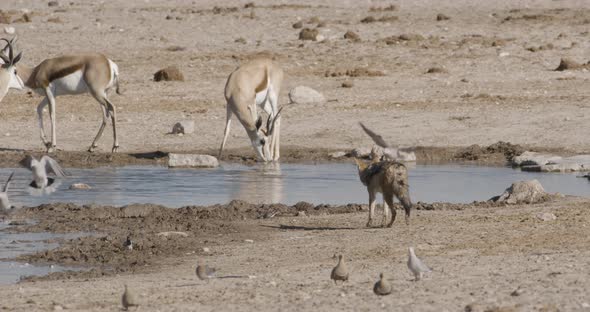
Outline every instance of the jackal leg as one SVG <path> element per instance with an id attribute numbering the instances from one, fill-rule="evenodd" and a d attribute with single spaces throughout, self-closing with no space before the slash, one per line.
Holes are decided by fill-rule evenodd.
<path id="1" fill-rule="evenodd" d="M 383 210 L 382 227 L 385 227 L 389 220 L 389 211 L 390 213 L 389 209 L 390 209 L 388 204 L 385 202 L 385 198 L 383 201 Z"/>
<path id="2" fill-rule="evenodd" d="M 371 225 L 372 220 L 374 216 L 375 207 L 376 201 L 376 194 L 373 192 L 369 192 L 369 216 L 368 221 L 366 225 L 366 227 L 370 227 Z"/>
<path id="3" fill-rule="evenodd" d="M 393 199 L 394 193 L 384 192 L 383 197 L 389 207 L 392 214 L 391 220 L 390 221 L 387 226 L 388 227 L 392 227 L 396 217 L 396 212 L 393 203 Z"/>

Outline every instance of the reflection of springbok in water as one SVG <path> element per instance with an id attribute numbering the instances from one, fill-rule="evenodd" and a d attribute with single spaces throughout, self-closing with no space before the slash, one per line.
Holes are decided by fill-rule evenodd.
<path id="1" fill-rule="evenodd" d="M 412 206 L 409 193 L 409 189 L 407 168 L 401 163 L 390 161 L 383 161 L 368 163 L 355 159 L 358 167 L 358 171 L 361 182 L 366 186 L 369 194 L 369 218 L 366 227 L 370 227 L 374 215 L 376 196 L 377 193 L 382 193 L 384 200 L 384 209 L 382 225 L 386 225 L 391 227 L 396 217 L 396 212 L 393 203 L 393 196 L 397 197 L 400 201 L 405 210 L 406 223 L 409 224 L 410 210 Z M 392 215 L 391 219 L 387 224 L 388 214 L 388 210 L 388 206 Z"/>
<path id="2" fill-rule="evenodd" d="M 232 193 L 232 198 L 239 199 L 254 203 L 279 203 L 283 201 L 283 179 L 279 162 L 263 163 L 255 170 L 245 170 L 240 172 L 239 182 L 236 185 L 237 189 Z"/>

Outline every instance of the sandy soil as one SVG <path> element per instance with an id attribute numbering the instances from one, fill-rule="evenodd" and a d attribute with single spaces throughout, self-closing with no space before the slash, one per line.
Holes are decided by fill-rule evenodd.
<path id="1" fill-rule="evenodd" d="M 13 19 L 23 16 L 19 9 L 28 9 L 31 22 L 13 23 L 19 36 L 18 48 L 24 52 L 23 63 L 34 65 L 46 58 L 72 52 L 103 51 L 119 65 L 124 95 L 111 95 L 118 111 L 121 155 L 85 153 L 101 123 L 98 105 L 88 96 L 58 97 L 58 159 L 68 166 L 165 164 L 167 151 L 215 152 L 221 140 L 225 116 L 223 89 L 227 76 L 244 58 L 268 50 L 283 64 L 286 75 L 280 103 L 288 104 L 287 90 L 305 84 L 325 94 L 327 103 L 286 106 L 282 124 L 283 161 L 327 160 L 329 152 L 372 144 L 356 123 L 362 120 L 396 146 L 422 146 L 420 160 L 476 160 L 506 161 L 506 151 L 489 151 L 484 147 L 499 141 L 563 153 L 590 152 L 585 115 L 590 113 L 587 69 L 555 71 L 563 57 L 587 64 L 589 11 L 584 1 L 569 0 L 485 1 L 446 0 L 354 1 L 255 1 L 255 6 L 245 8 L 245 1 L 59 1 L 59 6 L 48 7 L 46 1 L 4 0 L 0 8 Z M 367 213 L 362 206 L 314 207 L 258 206 L 237 202 L 225 206 L 171 211 L 154 206 L 110 207 L 43 206 L 19 212 L 17 217 L 41 220 L 37 226 L 21 226 L 21 230 L 88 231 L 101 235 L 67 242 L 58 250 L 22 258 L 29 261 L 52 261 L 72 265 L 91 265 L 92 272 L 60 274 L 0 288 L 0 309 L 20 311 L 51 310 L 57 305 L 72 310 L 118 310 L 123 286 L 127 282 L 141 297 L 143 311 L 221 310 L 262 311 L 275 310 L 349 310 L 458 311 L 470 306 L 471 311 L 571 311 L 589 308 L 588 199 L 564 198 L 534 205 L 492 206 L 485 204 L 461 205 L 425 205 L 413 215 L 411 228 L 398 220 L 392 229 L 364 229 Z M 14 166 L 26 152 L 42 153 L 35 112 L 40 96 L 12 90 L 0 104 L 0 166 Z M 230 150 L 224 160 L 252 162 L 252 152 L 242 127 L 235 121 L 228 143 Z M 419 283 L 412 282 L 405 264 L 407 246 L 413 245 L 435 272 Z M 203 284 L 193 274 L 198 257 L 220 269 L 220 275 L 255 275 L 252 279 L 216 279 Z M 351 282 L 335 287 L 328 278 L 336 253 L 344 253 L 352 268 Z M 290 26 L 300 18 L 306 27 L 316 27 L 308 21 L 315 16 L 326 25 L 319 30 L 329 39 L 322 43 L 298 40 L 299 30 Z M 182 82 L 153 82 L 153 72 L 170 65 L 178 65 L 186 79 Z M 394 285 L 394 295 L 379 299 L 370 292 L 379 272 L 385 272 Z M 196 133 L 183 136 L 167 135 L 176 121 L 190 118 L 196 122 Z M 139 245 L 131 254 L 120 249 L 121 240 L 130 232 Z M 110 151 L 112 140 L 108 127 L 99 145 L 102 152 Z M 544 223 L 534 216 L 540 212 L 553 212 L 558 219 Z M 183 231 L 189 236 L 156 236 L 162 231 Z M 342 37 L 350 29 L 362 39 L 356 43 Z M 360 23 L 369 15 L 386 22 Z M 437 22 L 436 14 L 445 13 L 450 19 Z M 305 210 L 308 217 L 295 217 L 295 210 Z M 353 88 L 341 88 L 343 81 L 353 81 Z M 356 69 L 351 77 L 339 74 Z M 394 3 L 394 11 L 381 9 Z"/>
<path id="2" fill-rule="evenodd" d="M 322 104 L 292 105 L 285 109 L 281 143 L 285 146 L 338 149 L 370 145 L 370 140 L 357 126 L 359 119 L 378 130 L 393 144 L 408 146 L 465 146 L 473 144 L 487 145 L 501 140 L 540 147 L 565 148 L 580 152 L 590 151 L 590 144 L 583 129 L 589 109 L 586 70 L 554 71 L 563 56 L 585 64 L 588 60 L 588 8 L 581 1 L 428 1 L 395 1 L 396 11 L 369 10 L 389 6 L 392 2 L 323 1 L 321 7 L 314 1 L 283 2 L 257 1 L 254 8 L 244 8 L 244 2 L 232 1 L 129 1 L 60 1 L 58 7 L 48 7 L 45 1 L 9 1 L 2 2 L 2 9 L 19 17 L 18 9 L 27 8 L 33 22 L 13 24 L 20 38 L 18 48 L 24 52 L 23 63 L 33 65 L 50 56 L 83 51 L 102 51 L 119 65 L 125 95 L 110 97 L 117 104 L 122 152 L 217 149 L 220 144 L 225 116 L 223 89 L 228 74 L 245 58 L 257 52 L 271 51 L 284 67 L 286 76 L 280 103 L 288 104 L 287 91 L 298 85 L 308 85 L 322 92 L 329 101 Z M 41 97 L 12 90 L 0 105 L 0 147 L 10 149 L 38 150 L 42 148 L 38 133 L 35 109 Z M 101 121 L 98 105 L 89 96 L 66 96 L 58 99 L 58 147 L 70 151 L 86 151 Z M 291 27 L 300 18 L 306 22 L 315 16 L 327 24 L 319 30 L 330 40 L 322 43 L 298 40 L 299 30 Z M 156 71 L 169 65 L 178 65 L 186 78 L 184 82 L 155 82 L 151 79 Z M 174 123 L 183 119 L 195 119 L 197 132 L 182 137 L 167 135 Z M 249 143 L 241 126 L 235 122 L 228 148 L 248 147 Z M 342 72 L 357 68 L 383 72 L 384 76 L 367 76 L 362 70 L 359 77 L 326 77 L 326 73 Z M 367 16 L 381 17 L 396 16 L 398 21 L 366 23 L 359 22 Z M 112 137 L 108 129 L 100 143 L 101 150 L 110 151 Z M 359 34 L 361 42 L 351 42 L 342 36 L 349 29 Z M 340 87 L 345 79 L 355 82 L 352 88 Z M 442 67 L 443 73 L 425 73 L 432 67 Z M 449 16 L 450 20 L 436 21 L 438 12 Z M 410 40 L 390 39 L 405 34 Z M 246 43 L 235 42 L 242 37 Z"/>
<path id="3" fill-rule="evenodd" d="M 1 306 L 10 311 L 50 310 L 56 305 L 78 311 L 117 310 L 123 285 L 127 284 L 139 295 L 143 310 L 154 311 L 216 310 L 263 311 L 285 310 L 366 311 L 378 309 L 408 311 L 459 311 L 469 305 L 476 311 L 566 311 L 581 310 L 590 302 L 588 270 L 589 258 L 587 235 L 590 219 L 585 212 L 590 204 L 589 199 L 557 198 L 540 204 L 524 205 L 493 205 L 484 203 L 465 205 L 419 205 L 412 218 L 410 228 L 398 219 L 391 229 L 365 228 L 366 206 L 351 205 L 336 207 L 316 206 L 300 203 L 292 207 L 277 205 L 258 206 L 236 201 L 224 206 L 190 207 L 173 210 L 155 206 L 103 207 L 79 207 L 71 205 L 48 205 L 21 211 L 14 219 L 33 217 L 40 219 L 39 225 L 21 226 L 21 230 L 92 231 L 101 235 L 66 242 L 60 249 L 22 258 L 32 262 L 49 260 L 70 265 L 90 264 L 96 267 L 91 272 L 56 274 L 0 288 Z M 406 265 L 406 247 L 414 245 L 418 254 L 435 271 L 421 282 L 413 282 Z M 350 282 L 336 287 L 328 278 L 335 261 L 333 254 L 344 254 L 351 269 Z M 209 282 L 199 281 L 194 274 L 197 258 L 219 269 L 218 277 L 251 275 L 256 278 L 218 278 Z M 392 296 L 378 298 L 372 294 L 372 286 L 380 272 L 384 272 L 395 287 Z M 137 246 L 132 252 L 124 250 L 121 243 L 129 232 Z M 558 217 L 555 221 L 541 221 L 535 215 L 549 211 Z M 163 236 L 157 234 L 166 231 L 178 231 L 188 234 Z M 306 211 L 306 216 L 296 216 L 297 211 Z"/>

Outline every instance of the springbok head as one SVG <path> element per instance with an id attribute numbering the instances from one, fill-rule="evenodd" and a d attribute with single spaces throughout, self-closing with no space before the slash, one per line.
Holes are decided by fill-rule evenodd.
<path id="1" fill-rule="evenodd" d="M 12 88 L 22 90 L 25 85 L 17 74 L 16 65 L 20 60 L 22 55 L 22 52 L 15 57 L 12 45 L 12 41 L 8 41 L 8 40 L 4 38 L 0 38 L 0 40 L 3 40 L 7 42 L 7 46 L 0 52 L 0 58 L 3 63 L 0 67 L 0 102 L 11 87 Z M 5 54 L 6 49 L 8 49 L 8 55 Z"/>
<path id="2" fill-rule="evenodd" d="M 256 122 L 256 136 L 251 138 L 251 142 L 253 147 L 261 159 L 266 162 L 272 160 L 272 157 L 270 151 L 270 141 L 274 133 L 275 125 L 277 120 L 280 116 L 283 107 L 282 106 L 274 117 L 270 116 L 268 117 L 266 125 L 266 129 L 262 127 L 263 121 L 261 117 L 259 116 Z"/>

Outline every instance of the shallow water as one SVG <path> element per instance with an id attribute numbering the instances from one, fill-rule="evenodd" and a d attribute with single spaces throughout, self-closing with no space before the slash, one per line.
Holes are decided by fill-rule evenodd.
<path id="1" fill-rule="evenodd" d="M 239 199 L 255 203 L 280 203 L 292 204 L 302 201 L 331 204 L 366 203 L 368 199 L 366 188 L 360 183 L 355 165 L 349 164 L 326 164 L 316 165 L 304 164 L 260 165 L 252 167 L 234 164 L 225 164 L 217 169 L 169 169 L 165 167 L 133 167 L 86 169 L 67 169 L 71 175 L 56 183 L 56 192 L 34 197 L 28 187 L 30 172 L 22 168 L 14 169 L 0 169 L 0 183 L 15 169 L 17 173 L 9 191 L 10 198 L 15 206 L 35 206 L 43 203 L 64 202 L 121 206 L 132 203 L 153 203 L 173 207 L 189 205 L 207 205 L 227 202 L 233 199 Z M 590 184 L 587 179 L 581 179 L 572 174 L 531 173 L 504 167 L 489 167 L 454 165 L 425 165 L 408 168 L 412 201 L 465 203 L 488 199 L 503 192 L 511 183 L 521 180 L 538 179 L 548 192 L 558 192 L 569 195 L 590 196 Z M 46 233 L 5 234 L 1 230 L 7 226 L 0 223 L 0 258 L 12 258 L 19 255 L 57 247 L 57 243 L 46 243 L 42 241 L 64 236 Z M 0 261 L 0 284 L 16 283 L 22 276 L 46 274 L 67 269 L 59 266 L 35 266 L 21 263 Z M 68 190 L 71 183 L 85 183 L 91 185 L 92 190 Z"/>
<path id="2" fill-rule="evenodd" d="M 26 263 L 13 262 L 4 260 L 24 254 L 32 253 L 57 247 L 58 243 L 47 243 L 46 240 L 61 238 L 67 239 L 81 236 L 81 234 L 63 234 L 41 233 L 17 233 L 19 234 L 1 232 L 11 227 L 4 223 L 0 222 L 0 259 L 5 259 L 0 262 L 0 285 L 10 284 L 19 281 L 22 277 L 34 275 L 44 275 L 52 272 L 56 272 L 73 269 L 55 265 L 33 265 Z"/>
<path id="3" fill-rule="evenodd" d="M 86 169 L 69 169 L 70 177 L 63 178 L 55 193 L 33 197 L 27 189 L 30 173 L 22 168 L 16 169 L 15 179 L 8 193 L 15 206 L 31 206 L 54 202 L 71 202 L 79 204 L 95 204 L 121 206 L 132 203 L 151 203 L 174 207 L 189 205 L 207 205 L 228 202 L 234 198 L 256 203 L 280 203 L 292 204 L 302 201 L 331 204 L 364 203 L 368 201 L 366 189 L 360 182 L 354 164 L 313 164 L 258 165 L 252 167 L 228 163 L 217 169 L 169 169 L 165 167 L 133 167 Z M 590 196 L 590 184 L 587 179 L 576 178 L 576 174 L 535 173 L 504 167 L 490 167 L 455 165 L 421 165 L 409 169 L 409 179 L 412 201 L 465 203 L 488 199 L 503 192 L 511 183 L 521 180 L 538 179 L 548 192 L 558 192 L 569 195 Z M 69 185 L 80 182 L 90 185 L 92 190 L 68 190 Z M 13 169 L 0 169 L 0 182 L 10 173 Z"/>

